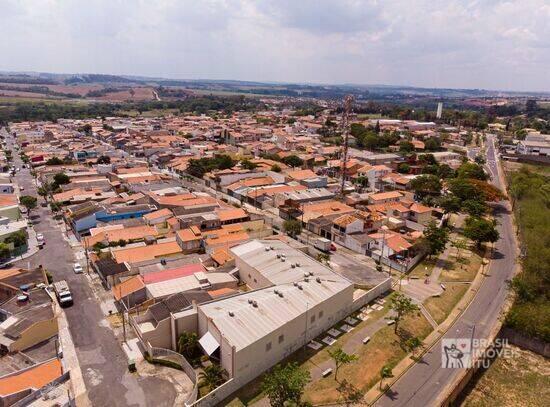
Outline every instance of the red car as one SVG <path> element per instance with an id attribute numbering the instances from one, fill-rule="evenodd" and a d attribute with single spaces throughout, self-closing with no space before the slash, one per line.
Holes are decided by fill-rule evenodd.
<path id="1" fill-rule="evenodd" d="M 336 244 L 331 243 L 330 248 L 331 251 L 336 251 L 337 249 L 335 245 Z"/>

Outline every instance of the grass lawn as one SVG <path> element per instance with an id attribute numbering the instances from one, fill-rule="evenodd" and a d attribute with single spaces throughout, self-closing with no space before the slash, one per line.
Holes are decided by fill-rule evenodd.
<path id="1" fill-rule="evenodd" d="M 457 283 L 448 283 L 446 286 L 446 290 L 438 297 L 430 297 L 423 303 L 426 309 L 438 324 L 443 322 L 458 302 L 464 295 L 469 288 L 469 284 Z"/>
<path id="2" fill-rule="evenodd" d="M 461 404 L 466 407 L 480 407 L 499 406 L 504 407 L 527 406 L 550 406 L 550 361 L 539 355 L 510 345 L 511 357 L 501 357 L 495 360 L 479 379 Z"/>
<path id="3" fill-rule="evenodd" d="M 440 276 L 440 281 L 443 283 L 451 281 L 473 281 L 478 272 L 482 262 L 482 251 L 476 250 L 471 251 L 461 250 L 459 262 L 457 259 L 457 253 L 456 249 L 453 249 L 450 256 L 448 257 L 448 261 Z"/>
<path id="4" fill-rule="evenodd" d="M 426 258 L 414 267 L 409 273 L 409 277 L 414 278 L 425 279 L 426 275 L 430 275 L 437 261 L 437 257 L 433 256 L 431 259 Z"/>
<path id="5" fill-rule="evenodd" d="M 394 326 L 388 326 L 375 333 L 369 343 L 359 348 L 358 359 L 350 364 L 341 367 L 338 373 L 339 383 L 335 381 L 334 375 L 312 382 L 307 386 L 303 399 L 314 404 L 333 403 L 352 398 L 352 395 L 366 393 L 380 378 L 379 373 L 382 367 L 387 364 L 393 368 L 400 361 L 406 356 L 407 352 L 401 348 L 399 338 L 394 332 Z M 400 328 L 412 335 L 423 339 L 432 331 L 431 326 L 422 315 L 408 317 L 400 324 Z M 347 386 L 340 386 L 345 379 Z"/>

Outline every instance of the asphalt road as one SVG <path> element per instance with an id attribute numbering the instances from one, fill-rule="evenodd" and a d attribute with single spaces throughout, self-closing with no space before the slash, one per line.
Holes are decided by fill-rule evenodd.
<path id="1" fill-rule="evenodd" d="M 65 309 L 70 330 L 90 400 L 93 406 L 172 406 L 176 397 L 176 392 L 171 382 L 155 377 L 139 377 L 128 372 L 126 356 L 112 330 L 108 327 L 108 323 L 84 275 L 73 273 L 72 266 L 75 260 L 74 253 L 69 244 L 64 238 L 61 231 L 52 217 L 51 210 L 39 206 L 31 212 L 35 224 L 34 229 L 44 235 L 46 244 L 44 248 L 31 257 L 15 263 L 18 266 L 23 267 L 43 265 L 53 276 L 56 280 L 65 279 L 69 284 L 74 300 L 74 306 Z M 32 195 L 38 197 L 34 181 L 28 169 L 24 169 L 18 152 L 13 149 L 13 141 L 10 136 L 7 143 L 13 154 L 14 159 L 13 164 L 21 169 L 15 176 L 17 184 L 24 187 L 23 195 Z M 6 135 L 2 128 L 1 134 Z"/>
<path id="2" fill-rule="evenodd" d="M 514 231 L 508 202 L 502 202 L 496 205 L 495 213 L 501 238 L 495 245 L 495 251 L 492 259 L 488 267 L 488 274 L 471 304 L 444 336 L 444 338 L 470 338 L 473 332 L 473 338 L 487 338 L 492 328 L 498 319 L 507 295 L 507 280 L 512 278 L 516 263 L 516 243 L 514 237 Z M 377 402 L 377 406 L 432 406 L 444 387 L 456 377 L 460 369 L 441 368 L 441 340 L 423 358 L 392 386 L 390 390 Z M 497 167 L 494 143 L 494 136 L 488 135 L 487 165 L 492 175 L 492 182 L 497 186 L 504 189 L 497 174 Z"/>

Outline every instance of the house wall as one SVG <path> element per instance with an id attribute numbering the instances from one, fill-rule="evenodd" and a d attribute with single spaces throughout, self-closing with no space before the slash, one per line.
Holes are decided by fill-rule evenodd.
<path id="1" fill-rule="evenodd" d="M 140 332 L 139 335 L 144 343 L 150 343 L 154 347 L 169 349 L 173 348 L 172 347 L 171 322 L 171 317 L 159 322 L 155 329 L 147 332 Z M 138 317 L 134 318 L 138 324 L 141 319 Z M 145 314 L 144 320 L 147 320 L 147 314 Z M 149 318 L 151 321 L 152 319 L 150 316 Z"/>
<path id="2" fill-rule="evenodd" d="M 411 219 L 416 222 L 423 225 L 426 225 L 432 220 L 431 211 L 427 212 L 421 213 L 412 213 Z"/>
<path id="3" fill-rule="evenodd" d="M 313 307 L 293 320 L 273 331 L 268 335 L 235 353 L 235 372 L 233 376 L 239 387 L 254 379 L 263 372 L 294 352 L 308 342 L 347 316 L 351 311 L 354 287 L 350 286 L 328 299 L 324 302 Z M 229 366 L 224 363 L 224 353 L 222 348 L 222 365 L 227 371 Z M 265 346 L 271 341 L 271 350 L 267 351 Z M 284 339 L 280 344 L 278 338 L 284 334 Z"/>
<path id="4" fill-rule="evenodd" d="M 271 286 L 273 284 L 256 269 L 244 262 L 238 257 L 236 257 L 235 260 L 236 267 L 239 269 L 239 276 L 240 280 L 246 283 L 250 288 L 255 289 Z"/>
<path id="5" fill-rule="evenodd" d="M 54 318 L 47 320 L 37 322 L 24 331 L 19 339 L 10 345 L 10 352 L 19 351 L 23 351 L 58 334 L 58 328 L 57 319 L 55 316 Z"/>
<path id="6" fill-rule="evenodd" d="M 180 335 L 185 332 L 198 332 L 198 314 L 196 309 L 191 309 L 177 314 L 173 316 L 174 323 L 173 326 L 173 342 L 177 345 L 177 340 Z M 171 349 L 177 351 L 174 346 Z"/>

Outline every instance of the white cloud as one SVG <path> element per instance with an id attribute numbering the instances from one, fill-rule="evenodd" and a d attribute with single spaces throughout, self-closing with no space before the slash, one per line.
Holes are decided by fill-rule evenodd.
<path id="1" fill-rule="evenodd" d="M 93 1 L 79 0 L 0 0 L 0 54 L 0 70 L 121 73 L 180 78 L 201 78 L 342 83 L 376 83 L 447 87 L 470 87 L 500 89 L 550 90 L 547 72 L 550 61 L 550 6 L 546 0 L 386 0 L 200 0 L 97 0 Z"/>

